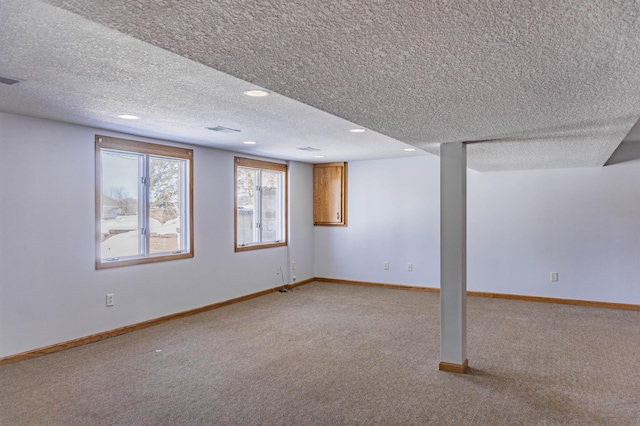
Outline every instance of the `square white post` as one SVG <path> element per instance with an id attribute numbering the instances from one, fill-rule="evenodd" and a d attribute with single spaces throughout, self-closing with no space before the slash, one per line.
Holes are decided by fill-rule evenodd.
<path id="1" fill-rule="evenodd" d="M 468 364 L 466 349 L 467 328 L 466 319 L 466 145 L 460 142 L 440 144 L 440 163 L 441 221 L 441 276 L 440 297 L 441 319 L 441 361 L 439 365 L 439 370 L 461 373 L 467 372 Z"/>

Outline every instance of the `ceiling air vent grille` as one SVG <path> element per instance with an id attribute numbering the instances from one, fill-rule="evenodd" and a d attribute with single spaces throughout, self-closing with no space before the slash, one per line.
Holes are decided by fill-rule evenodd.
<path id="1" fill-rule="evenodd" d="M 0 82 L 1 84 L 12 85 L 21 82 L 22 80 L 17 79 L 5 76 L 0 75 Z"/>
<path id="2" fill-rule="evenodd" d="M 235 133 L 240 132 L 240 130 L 236 129 L 229 128 L 221 126 L 217 126 L 215 127 L 207 127 L 207 129 L 213 131 L 223 133 Z"/>
<path id="3" fill-rule="evenodd" d="M 300 147 L 296 149 L 310 152 L 320 151 L 321 150 L 316 148 L 310 147 Z"/>

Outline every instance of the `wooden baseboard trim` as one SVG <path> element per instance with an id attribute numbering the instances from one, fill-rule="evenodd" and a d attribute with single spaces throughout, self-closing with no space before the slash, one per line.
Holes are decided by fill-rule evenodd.
<path id="1" fill-rule="evenodd" d="M 94 334 L 80 338 L 67 341 L 36 349 L 0 358 L 0 366 L 38 357 L 95 342 L 153 326 L 169 321 L 205 312 L 258 297 L 278 291 L 284 288 L 288 289 L 300 286 L 314 281 L 313 278 L 291 284 L 277 287 L 265 290 L 228 300 L 181 312 L 130 325 L 107 331 Z"/>
<path id="2" fill-rule="evenodd" d="M 605 302 L 580 300 L 574 299 L 567 299 L 544 297 L 507 294 L 483 292 L 469 291 L 466 293 L 470 296 L 490 298 L 514 300 L 527 301 L 531 302 L 546 303 L 560 304 L 581 306 L 602 308 L 628 310 L 640 311 L 640 305 Z"/>
<path id="3" fill-rule="evenodd" d="M 292 289 L 315 281 L 317 279 L 313 278 L 310 278 L 308 279 L 292 283 L 284 286 L 285 289 Z"/>
<path id="4" fill-rule="evenodd" d="M 466 374 L 469 368 L 468 363 L 468 359 L 465 359 L 464 363 L 460 365 L 460 364 L 449 363 L 445 362 L 439 362 L 439 370 L 442 371 L 455 373 L 460 374 Z"/>
<path id="5" fill-rule="evenodd" d="M 348 280 L 318 277 L 314 277 L 294 283 L 269 289 L 221 302 L 186 311 L 99 333 L 68 341 L 0 358 L 0 366 L 9 364 L 84 345 L 149 327 L 168 321 L 193 315 L 265 295 L 283 289 L 290 289 L 314 282 L 321 282 L 375 287 L 437 293 L 441 290 L 437 288 Z M 640 311 L 640 305 L 578 300 L 518 295 L 485 292 L 467 291 L 468 296 L 549 303 L 605 308 Z"/>
<path id="6" fill-rule="evenodd" d="M 544 303 L 562 304 L 602 308 L 640 311 L 640 305 L 581 300 L 519 295 L 472 291 L 467 291 L 467 296 L 514 300 Z M 423 287 L 403 285 L 358 281 L 336 279 L 316 277 L 314 281 L 323 282 L 378 287 L 394 289 L 400 289 L 439 293 L 440 288 Z"/>
<path id="7" fill-rule="evenodd" d="M 317 277 L 313 281 L 321 282 L 341 284 L 355 285 L 364 286 L 385 288 L 392 289 L 399 289 L 416 291 L 427 292 L 432 292 L 439 293 L 439 288 L 422 287 L 397 284 L 377 283 L 374 282 L 358 281 L 328 278 Z"/>

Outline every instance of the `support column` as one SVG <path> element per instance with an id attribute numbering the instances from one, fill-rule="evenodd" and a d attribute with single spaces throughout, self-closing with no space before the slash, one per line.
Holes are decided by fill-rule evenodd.
<path id="1" fill-rule="evenodd" d="M 440 152 L 441 234 L 441 274 L 440 297 L 441 321 L 441 360 L 439 366 L 440 370 L 458 373 L 465 373 L 468 368 L 466 349 L 467 332 L 466 313 L 466 144 L 461 143 L 445 143 L 440 145 Z"/>

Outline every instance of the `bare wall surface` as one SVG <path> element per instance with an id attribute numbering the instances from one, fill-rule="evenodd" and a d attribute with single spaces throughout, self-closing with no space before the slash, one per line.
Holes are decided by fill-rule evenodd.
<path id="1" fill-rule="evenodd" d="M 3 286 L 4 281 L 3 272 L 5 268 L 5 242 L 6 237 L 5 226 L 0 226 L 0 355 L 4 352 L 3 349 L 5 347 L 4 338 L 4 318 L 5 306 L 3 301 L 4 285 Z M 6 178 L 2 172 L 4 168 L 4 160 L 7 156 L 5 151 L 6 139 L 3 131 L 5 124 L 5 114 L 0 113 L 0 219 L 4 216 L 5 194 L 7 194 Z"/>
<path id="2" fill-rule="evenodd" d="M 467 234 L 468 290 L 621 303 L 640 304 L 640 172 L 640 160 L 602 168 L 570 169 L 481 173 L 470 170 L 468 174 Z M 353 162 L 349 164 L 349 228 L 315 227 L 316 276 L 439 288 L 439 165 L 436 157 Z M 550 272 L 559 272 L 559 282 L 550 282 Z M 413 271 L 407 272 L 407 263 L 412 263 Z M 389 270 L 384 270 L 384 261 L 389 261 Z"/>
<path id="3" fill-rule="evenodd" d="M 290 251 L 289 266 L 289 282 L 298 282 L 314 276 L 314 269 L 315 261 L 313 241 L 314 237 L 313 216 L 313 166 L 307 163 L 291 162 L 290 167 L 289 192 L 290 193 L 289 204 L 289 210 L 296 213 L 289 217 L 289 247 Z M 292 263 L 295 263 L 295 269 L 292 269 Z"/>
<path id="4" fill-rule="evenodd" d="M 607 167 L 472 174 L 469 179 L 468 246 L 468 284 L 470 290 L 622 303 L 640 304 L 640 188 L 640 160 Z M 550 272 L 558 272 L 558 282 L 550 282 Z"/>
<path id="5" fill-rule="evenodd" d="M 94 266 L 94 134 L 100 133 L 140 140 L 146 139 L 0 112 L 0 251 L 0 357 L 65 341 L 252 293 L 281 284 L 274 266 L 281 265 L 287 282 L 295 275 L 298 281 L 315 276 L 431 287 L 439 287 L 439 158 L 430 156 L 349 163 L 349 227 L 312 227 L 312 165 L 292 162 L 290 166 L 290 250 L 283 248 L 233 253 L 233 153 L 195 146 L 195 257 L 191 259 L 95 271 Z M 483 173 L 468 171 L 468 290 L 640 304 L 640 191 L 640 160 L 599 168 Z M 115 293 L 115 307 L 105 308 L 105 294 Z M 559 282 L 549 282 L 549 272 L 559 272 Z M 291 262 L 296 262 L 296 271 L 290 270 Z M 384 271 L 385 260 L 391 267 Z"/>
<path id="6" fill-rule="evenodd" d="M 322 277 L 435 287 L 439 287 L 440 242 L 439 219 L 440 215 L 439 180 L 439 157 L 428 156 L 417 158 L 350 162 L 348 170 L 348 227 L 315 227 L 316 261 L 316 275 Z M 412 263 L 412 272 L 407 271 L 407 263 Z M 389 269 L 384 271 L 384 262 L 389 262 Z"/>
<path id="7" fill-rule="evenodd" d="M 195 258 L 96 271 L 94 266 L 95 212 L 94 134 L 107 134 L 137 140 L 157 141 L 89 128 L 0 113 L 2 152 L 0 163 L 0 180 L 2 184 L 2 207 L 0 220 L 2 232 L 1 306 L 2 336 L 0 356 L 6 356 L 230 299 L 280 285 L 282 279 L 274 272 L 279 264 L 287 272 L 288 247 L 234 253 L 233 234 L 233 153 L 194 146 L 194 198 Z M 312 194 L 294 185 L 296 202 L 290 210 L 292 243 L 299 247 L 302 243 L 295 238 L 298 232 L 306 238 L 312 231 L 312 221 L 307 221 Z M 297 258 L 299 280 L 311 278 L 313 261 L 311 250 L 299 250 Z M 291 180 L 311 180 L 311 168 L 293 166 Z M 107 293 L 115 294 L 115 306 L 107 308 L 104 301 Z"/>

